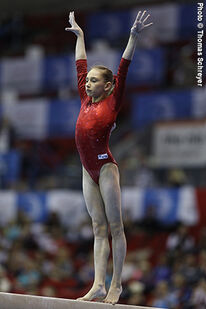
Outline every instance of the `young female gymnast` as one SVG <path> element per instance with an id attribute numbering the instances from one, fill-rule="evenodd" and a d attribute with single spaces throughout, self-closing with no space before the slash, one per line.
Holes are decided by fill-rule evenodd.
<path id="1" fill-rule="evenodd" d="M 77 147 L 83 167 L 83 193 L 88 212 L 91 217 L 92 221 L 94 236 L 94 265 L 95 273 L 93 286 L 87 294 L 78 300 L 88 301 L 101 298 L 106 303 L 114 304 L 118 302 L 122 289 L 121 280 L 121 276 L 126 253 L 126 241 L 124 232 L 121 208 L 121 196 L 119 178 L 119 173 L 117 164 L 110 151 L 108 146 L 110 134 L 121 106 L 127 72 L 135 50 L 139 32 L 153 23 L 144 24 L 150 15 L 145 12 L 139 11 L 130 32 L 128 43 L 122 57 L 118 70 L 117 77 L 114 79 L 113 73 L 107 68 L 103 66 L 93 66 L 87 73 L 87 59 L 84 38 L 84 33 L 75 20 L 74 12 L 71 12 L 69 16 L 70 28 L 65 28 L 66 31 L 72 31 L 77 36 L 75 51 L 75 56 L 78 80 L 78 86 L 81 102 L 81 107 L 76 126 L 75 138 Z M 106 292 L 105 285 L 107 262 L 110 250 L 108 239 L 108 228 L 110 228 L 112 239 L 113 267 L 113 275 L 110 287 L 108 293 Z"/>

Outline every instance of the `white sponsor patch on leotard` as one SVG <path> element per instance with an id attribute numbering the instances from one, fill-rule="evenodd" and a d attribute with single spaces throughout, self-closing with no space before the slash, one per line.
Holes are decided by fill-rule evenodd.
<path id="1" fill-rule="evenodd" d="M 106 159 L 108 158 L 108 154 L 106 153 L 102 154 L 99 154 L 98 157 L 99 160 Z"/>

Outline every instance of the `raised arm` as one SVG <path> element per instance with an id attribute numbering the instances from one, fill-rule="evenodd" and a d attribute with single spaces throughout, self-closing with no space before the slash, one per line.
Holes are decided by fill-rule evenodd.
<path id="1" fill-rule="evenodd" d="M 69 27 L 65 28 L 66 31 L 72 31 L 77 37 L 76 45 L 75 50 L 75 60 L 83 59 L 87 59 L 85 45 L 84 39 L 84 35 L 83 31 L 75 21 L 74 12 L 70 12 L 69 17 L 69 22 L 71 25 L 70 29 Z"/>
<path id="2" fill-rule="evenodd" d="M 144 24 L 150 15 L 151 14 L 147 14 L 147 15 L 143 20 L 143 18 L 145 15 L 146 11 L 143 12 L 143 14 L 140 10 L 137 15 L 134 23 L 131 29 L 129 39 L 126 47 L 124 52 L 122 56 L 122 58 L 129 60 L 132 60 L 136 47 L 138 36 L 139 32 L 140 32 L 145 28 L 153 24 L 152 22 L 148 24 Z"/>

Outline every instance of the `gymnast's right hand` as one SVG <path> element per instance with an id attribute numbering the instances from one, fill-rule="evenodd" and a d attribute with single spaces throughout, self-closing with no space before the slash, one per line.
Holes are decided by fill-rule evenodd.
<path id="1" fill-rule="evenodd" d="M 74 11 L 72 11 L 71 13 L 70 11 L 69 18 L 69 22 L 71 25 L 70 29 L 69 27 L 65 28 L 66 31 L 72 31 L 77 36 L 83 35 L 83 31 L 82 30 L 76 22 L 75 19 L 74 15 Z"/>

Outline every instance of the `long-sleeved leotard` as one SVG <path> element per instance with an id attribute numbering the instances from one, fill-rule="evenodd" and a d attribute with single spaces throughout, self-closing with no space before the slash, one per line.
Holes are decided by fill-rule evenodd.
<path id="1" fill-rule="evenodd" d="M 109 149 L 109 139 L 111 131 L 115 123 L 117 115 L 120 109 L 125 86 L 125 82 L 129 64 L 131 61 L 122 58 L 119 67 L 117 75 L 115 79 L 115 87 L 112 93 L 104 99 L 98 102 L 92 102 L 92 98 L 86 94 L 85 85 L 87 73 L 87 61 L 84 59 L 76 61 L 78 82 L 78 86 L 81 102 L 81 109 L 76 123 L 75 140 L 82 164 L 94 181 L 98 184 L 100 171 L 101 167 L 105 164 L 111 162 L 117 164 Z"/>

